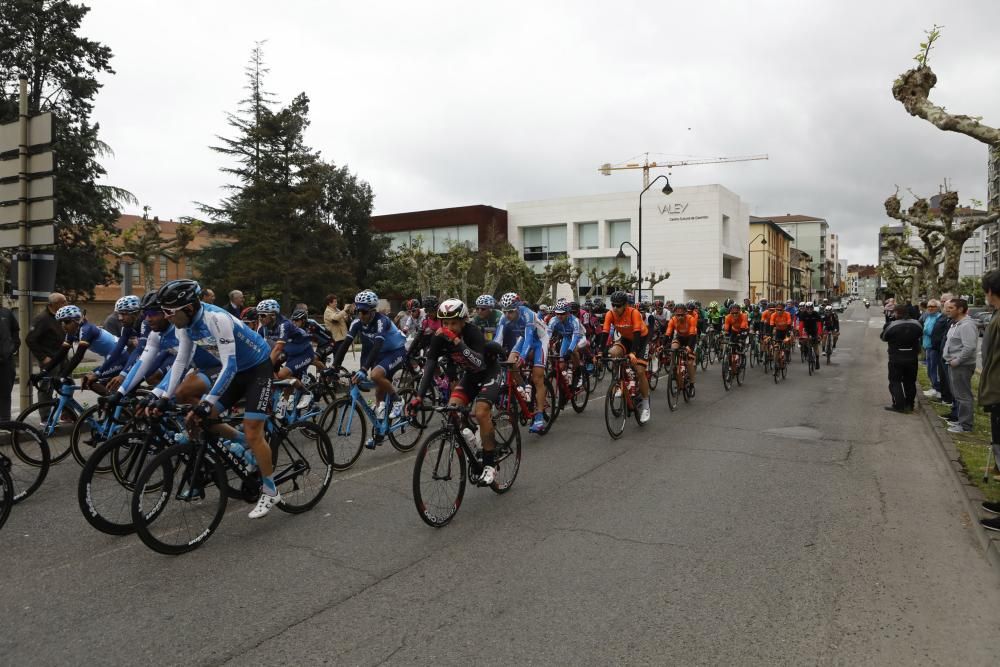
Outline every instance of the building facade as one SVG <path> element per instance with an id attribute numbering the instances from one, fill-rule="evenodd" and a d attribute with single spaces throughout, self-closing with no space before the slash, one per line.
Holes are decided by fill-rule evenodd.
<path id="1" fill-rule="evenodd" d="M 642 252 L 642 274 L 670 272 L 670 277 L 643 296 L 679 300 L 695 299 L 704 302 L 729 298 L 740 299 L 747 295 L 747 240 L 749 208 L 737 195 L 718 185 L 676 188 L 671 195 L 664 195 L 654 187 L 643 196 L 642 231 L 640 240 L 638 215 L 639 193 L 630 192 L 511 203 L 508 207 L 508 239 L 539 274 L 552 260 L 567 257 L 584 272 L 576 296 L 567 285 L 560 285 L 558 296 L 578 299 L 599 294 L 598 286 L 591 284 L 587 274 L 592 268 L 601 273 L 616 267 L 634 273 L 638 267 L 636 252 L 624 244 L 630 243 Z M 624 259 L 616 259 L 620 249 L 628 256 Z"/>
<path id="2" fill-rule="evenodd" d="M 824 298 L 830 293 L 835 277 L 834 265 L 828 256 L 829 224 L 825 219 L 811 216 L 787 214 L 783 216 L 765 216 L 780 226 L 793 237 L 792 246 L 809 256 L 811 262 L 812 276 L 808 294 L 804 296 L 806 301 Z"/>
<path id="3" fill-rule="evenodd" d="M 397 249 L 419 240 L 425 249 L 444 254 L 453 243 L 464 243 L 474 250 L 482 246 L 507 240 L 507 212 L 490 206 L 482 205 L 460 207 L 372 216 L 371 222 L 374 229 L 390 237 L 392 249 Z"/>
<path id="4" fill-rule="evenodd" d="M 806 301 L 812 299 L 813 260 L 809 254 L 794 247 L 790 249 L 789 272 L 790 294 L 789 298 L 796 302 Z"/>
<path id="5" fill-rule="evenodd" d="M 983 254 L 983 272 L 1000 269 L 1000 223 L 992 223 L 982 228 Z M 987 211 L 1000 210 L 1000 146 L 990 146 L 988 153 L 988 164 Z"/>
<path id="6" fill-rule="evenodd" d="M 792 236 L 772 221 L 750 215 L 749 235 L 750 277 L 750 298 L 754 303 L 761 299 L 785 301 L 791 297 L 791 274 L 790 257 Z"/>

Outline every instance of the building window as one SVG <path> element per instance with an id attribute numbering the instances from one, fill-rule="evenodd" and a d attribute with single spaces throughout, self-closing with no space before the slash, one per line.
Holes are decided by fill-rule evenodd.
<path id="1" fill-rule="evenodd" d="M 616 249 L 620 247 L 622 243 L 631 239 L 631 220 L 617 220 L 608 222 L 608 229 L 609 247 Z"/>
<path id="2" fill-rule="evenodd" d="M 132 281 L 135 286 L 141 282 L 140 267 L 140 262 L 133 262 L 130 264 L 132 275 Z"/>
<path id="3" fill-rule="evenodd" d="M 730 242 L 730 220 L 729 216 L 722 214 L 722 239 L 724 244 L 728 245 Z"/>
<path id="4" fill-rule="evenodd" d="M 567 229 L 566 225 L 523 227 L 522 232 L 524 259 L 528 261 L 550 260 L 567 257 Z"/>
<path id="5" fill-rule="evenodd" d="M 577 224 L 578 245 L 578 249 L 583 250 L 598 249 L 598 222 L 588 222 Z"/>
<path id="6" fill-rule="evenodd" d="M 722 264 L 722 277 L 725 279 L 732 279 L 732 266 L 733 262 L 730 258 L 723 257 Z"/>

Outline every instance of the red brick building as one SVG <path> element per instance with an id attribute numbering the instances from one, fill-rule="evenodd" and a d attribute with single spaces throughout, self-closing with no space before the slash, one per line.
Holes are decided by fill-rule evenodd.
<path id="1" fill-rule="evenodd" d="M 440 253 L 446 252 L 449 242 L 467 243 L 474 249 L 494 242 L 507 240 L 507 211 L 482 204 L 460 207 L 372 216 L 371 221 L 374 229 L 392 238 L 392 249 L 398 248 L 418 238 L 422 239 L 425 248 Z"/>

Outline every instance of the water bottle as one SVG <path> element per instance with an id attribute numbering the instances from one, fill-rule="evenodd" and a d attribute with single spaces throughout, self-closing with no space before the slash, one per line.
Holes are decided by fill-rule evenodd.
<path id="1" fill-rule="evenodd" d="M 236 441 L 223 441 L 223 443 L 236 460 L 240 460 L 242 457 L 246 448 L 240 443 Z"/>
<path id="2" fill-rule="evenodd" d="M 286 413 L 287 407 L 286 402 L 284 397 L 279 398 L 275 411 L 275 416 L 279 419 L 284 418 Z"/>
<path id="3" fill-rule="evenodd" d="M 474 450 L 476 449 L 478 444 L 477 442 L 478 438 L 477 437 L 478 433 L 473 431 L 468 427 L 464 427 L 461 431 L 462 436 L 465 441 L 470 448 Z"/>
<path id="4" fill-rule="evenodd" d="M 521 399 L 527 401 L 528 399 L 527 393 L 523 385 L 518 385 L 516 388 L 516 392 Z"/>
<path id="5" fill-rule="evenodd" d="M 242 453 L 242 460 L 248 472 L 253 472 L 256 468 L 256 460 L 252 450 L 247 446 Z"/>
<path id="6" fill-rule="evenodd" d="M 173 440 L 175 444 L 188 444 L 189 440 L 188 436 L 185 432 L 181 432 L 174 435 Z"/>

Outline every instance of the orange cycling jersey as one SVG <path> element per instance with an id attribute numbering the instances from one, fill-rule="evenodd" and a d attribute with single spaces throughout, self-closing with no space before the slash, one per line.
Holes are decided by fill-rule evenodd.
<path id="1" fill-rule="evenodd" d="M 667 336 L 672 336 L 675 332 L 679 336 L 689 336 L 697 333 L 697 318 L 691 314 L 685 315 L 675 315 L 669 320 L 666 332 Z"/>
<path id="2" fill-rule="evenodd" d="M 772 317 L 770 323 L 776 330 L 787 331 L 791 326 L 792 322 L 792 318 L 791 314 L 785 311 L 775 311 L 775 313 Z"/>
<path id="3" fill-rule="evenodd" d="M 648 335 L 648 329 L 643 317 L 636 309 L 630 306 L 626 306 L 620 317 L 616 315 L 613 309 L 608 311 L 605 317 L 603 328 L 603 333 L 609 333 L 612 326 L 616 329 L 623 338 L 632 339 L 636 331 L 642 336 Z"/>
<path id="4" fill-rule="evenodd" d="M 736 331 L 745 331 L 749 329 L 748 319 L 746 313 L 739 313 L 735 315 L 729 313 L 725 318 L 723 326 L 723 330 L 727 332 L 731 330 Z"/>

